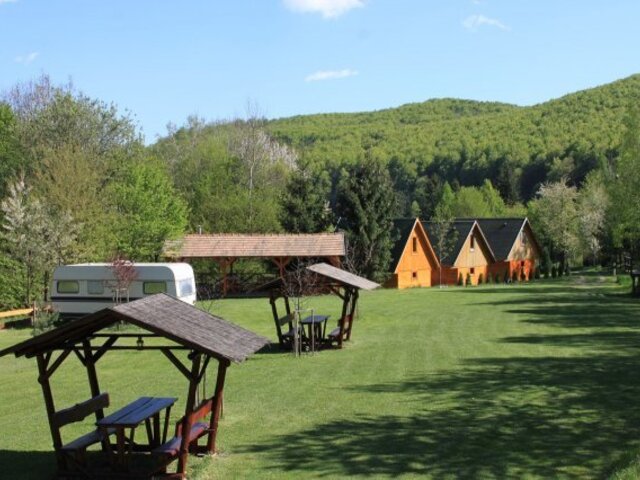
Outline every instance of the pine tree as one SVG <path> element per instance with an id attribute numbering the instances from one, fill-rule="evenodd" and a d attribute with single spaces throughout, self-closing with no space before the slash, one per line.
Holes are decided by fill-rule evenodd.
<path id="1" fill-rule="evenodd" d="M 367 154 L 365 158 L 343 170 L 339 182 L 336 209 L 336 215 L 339 219 L 339 225 L 345 229 L 353 268 L 362 275 L 381 281 L 386 276 L 391 258 L 393 217 L 394 213 L 394 201 L 393 188 L 389 173 L 382 163 Z"/>

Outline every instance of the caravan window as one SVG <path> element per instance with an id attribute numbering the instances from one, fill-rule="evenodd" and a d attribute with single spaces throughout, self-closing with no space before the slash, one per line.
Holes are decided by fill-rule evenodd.
<path id="1" fill-rule="evenodd" d="M 57 293 L 70 294 L 74 294 L 79 293 L 79 281 L 71 281 L 68 280 L 64 281 L 57 281 Z"/>
<path id="2" fill-rule="evenodd" d="M 89 281 L 88 280 L 87 285 L 88 294 L 95 294 L 100 295 L 104 293 L 104 286 L 102 281 Z"/>
<path id="3" fill-rule="evenodd" d="M 167 289 L 166 282 L 158 281 L 149 281 L 147 282 L 143 282 L 143 293 L 146 295 L 161 293 L 166 293 Z"/>
<path id="4" fill-rule="evenodd" d="M 179 282 L 178 290 L 179 292 L 179 296 L 182 297 L 192 295 L 194 294 L 193 282 L 189 279 L 187 279 Z"/>

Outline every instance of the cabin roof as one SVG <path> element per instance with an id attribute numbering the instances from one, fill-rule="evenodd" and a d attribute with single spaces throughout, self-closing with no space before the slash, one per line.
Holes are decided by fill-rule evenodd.
<path id="1" fill-rule="evenodd" d="M 398 264 L 402 257 L 408 238 L 412 231 L 416 221 L 416 218 L 401 218 L 399 219 L 394 219 L 393 222 L 394 233 L 396 237 L 392 249 L 390 267 L 391 272 L 395 271 Z"/>
<path id="2" fill-rule="evenodd" d="M 495 260 L 495 255 L 481 228 L 475 220 L 471 219 L 455 219 L 452 223 L 452 228 L 457 234 L 456 240 L 454 245 L 442 259 L 442 265 L 454 265 L 457 260 L 466 241 L 474 228 L 477 227 L 478 231 L 488 250 L 491 260 Z M 437 240 L 435 237 L 435 222 L 429 221 L 423 221 L 422 223 L 428 235 L 436 254 L 440 257 L 438 250 Z"/>
<path id="3" fill-rule="evenodd" d="M 91 336 L 101 330 L 120 322 L 129 323 L 173 341 L 180 345 L 222 360 L 241 362 L 267 344 L 269 340 L 223 319 L 210 314 L 166 294 L 158 294 L 131 302 L 104 309 L 0 351 L 0 356 L 11 354 L 30 357 L 76 343 Z"/>
<path id="4" fill-rule="evenodd" d="M 477 220 L 489 243 L 498 261 L 506 260 L 509 256 L 514 245 L 517 240 L 520 233 L 529 223 L 527 218 L 520 217 L 518 218 L 481 218 Z M 531 231 L 534 242 L 538 245 L 532 231 Z"/>
<path id="5" fill-rule="evenodd" d="M 184 236 L 181 240 L 167 241 L 164 248 L 164 256 L 170 258 L 239 258 L 244 257 L 248 258 L 299 257 L 332 257 L 345 255 L 344 233 L 340 232 L 334 233 L 304 234 L 192 234 Z"/>

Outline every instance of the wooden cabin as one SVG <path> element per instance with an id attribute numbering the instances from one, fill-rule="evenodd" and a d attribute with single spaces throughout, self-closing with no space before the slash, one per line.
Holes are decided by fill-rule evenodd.
<path id="1" fill-rule="evenodd" d="M 509 279 L 513 278 L 514 272 L 519 280 L 528 280 L 532 278 L 536 269 L 539 265 L 541 254 L 541 248 L 527 218 L 500 218 L 490 219 L 486 218 L 477 220 L 488 241 L 490 246 L 496 257 L 496 263 L 491 266 L 492 276 L 498 274 L 503 280 L 506 274 Z"/>
<path id="2" fill-rule="evenodd" d="M 492 266 L 495 261 L 495 257 L 479 224 L 474 220 L 455 220 L 452 224 L 453 245 L 442 257 L 442 272 L 437 268 L 432 271 L 432 285 L 440 284 L 453 285 L 458 284 L 460 276 L 465 283 L 468 275 L 473 285 L 477 285 L 481 277 L 485 282 Z M 435 233 L 436 225 L 432 222 L 421 222 L 437 254 L 438 248 Z"/>
<path id="3" fill-rule="evenodd" d="M 396 238 L 392 252 L 391 271 L 391 276 L 384 286 L 391 288 L 401 289 L 413 287 L 429 287 L 432 283 L 432 271 L 439 268 L 438 260 L 423 226 L 419 218 L 413 219 L 400 219 L 394 220 L 394 227 Z"/>

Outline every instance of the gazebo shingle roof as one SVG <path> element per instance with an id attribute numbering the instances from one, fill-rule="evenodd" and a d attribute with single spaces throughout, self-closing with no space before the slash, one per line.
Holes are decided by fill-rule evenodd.
<path id="1" fill-rule="evenodd" d="M 241 362 L 267 344 L 269 340 L 223 319 L 210 314 L 166 294 L 158 294 L 128 303 L 104 309 L 1 351 L 0 356 L 13 353 L 17 356 L 25 355 L 29 357 L 52 350 L 65 344 L 77 342 L 120 321 L 134 325 L 171 340 L 182 346 L 228 361 Z"/>
<path id="2" fill-rule="evenodd" d="M 187 235 L 180 240 L 165 242 L 164 255 L 170 258 L 216 258 L 263 257 L 267 258 L 282 257 L 332 257 L 345 255 L 345 245 L 343 232 L 335 233 L 305 234 L 193 234 Z"/>

